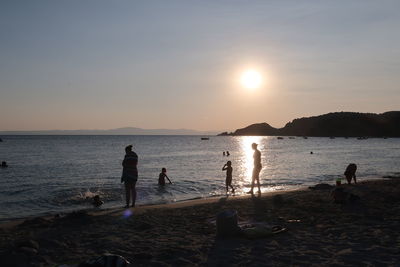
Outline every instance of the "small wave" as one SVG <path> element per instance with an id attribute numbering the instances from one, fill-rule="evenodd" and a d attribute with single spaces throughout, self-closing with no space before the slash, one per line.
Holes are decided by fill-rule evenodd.
<path id="1" fill-rule="evenodd" d="M 122 190 L 118 188 L 119 189 L 92 189 L 78 189 L 59 192 L 50 202 L 58 206 L 63 205 L 78 205 L 91 204 L 94 196 L 99 195 L 103 201 L 112 201 L 121 200 L 122 196 Z"/>

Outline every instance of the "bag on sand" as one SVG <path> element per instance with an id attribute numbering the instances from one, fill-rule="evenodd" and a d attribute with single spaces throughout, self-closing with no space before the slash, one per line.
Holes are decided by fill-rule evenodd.
<path id="1" fill-rule="evenodd" d="M 217 236 L 226 238 L 227 237 L 234 237 L 240 234 L 241 233 L 241 229 L 238 225 L 237 212 L 234 210 L 226 210 L 217 214 L 216 222 L 217 226 Z"/>

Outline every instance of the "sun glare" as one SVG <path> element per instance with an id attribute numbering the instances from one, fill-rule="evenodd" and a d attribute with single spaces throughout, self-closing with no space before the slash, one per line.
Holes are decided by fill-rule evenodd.
<path id="1" fill-rule="evenodd" d="M 261 75 L 258 71 L 252 70 L 248 70 L 244 72 L 243 72 L 240 79 L 242 86 L 248 89 L 256 89 L 260 87 L 261 85 L 262 79 Z"/>

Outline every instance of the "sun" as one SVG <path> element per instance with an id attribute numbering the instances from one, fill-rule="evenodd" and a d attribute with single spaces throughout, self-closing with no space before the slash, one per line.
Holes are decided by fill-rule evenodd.
<path id="1" fill-rule="evenodd" d="M 262 77 L 260 73 L 258 71 L 254 70 L 248 70 L 244 72 L 243 72 L 240 79 L 242 86 L 248 89 L 256 89 L 260 87 L 262 82 Z"/>

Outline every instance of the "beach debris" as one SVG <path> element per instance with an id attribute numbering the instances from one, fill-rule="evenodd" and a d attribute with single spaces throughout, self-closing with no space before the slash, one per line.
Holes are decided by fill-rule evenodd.
<path id="1" fill-rule="evenodd" d="M 225 238 L 240 237 L 250 239 L 264 238 L 280 233 L 288 231 L 285 227 L 278 225 L 271 226 L 271 225 L 261 222 L 253 223 L 240 226 L 238 224 L 238 218 L 237 211 L 233 210 L 226 210 L 217 214 L 217 237 Z"/>
<path id="2" fill-rule="evenodd" d="M 288 219 L 287 222 L 290 223 L 299 223 L 302 221 L 298 219 Z"/>
<path id="3" fill-rule="evenodd" d="M 320 183 L 322 184 L 318 184 L 314 186 L 310 186 L 309 189 L 314 190 L 331 190 L 334 186 L 324 183 Z"/>
<path id="4" fill-rule="evenodd" d="M 86 261 L 79 264 L 78 267 L 123 267 L 132 266 L 128 260 L 127 260 L 123 257 L 119 255 L 113 254 L 103 254 L 103 255 L 93 259 L 90 259 Z"/>
<path id="5" fill-rule="evenodd" d="M 6 161 L 2 161 L 1 166 L 3 168 L 9 167 L 8 166 Z"/>
<path id="6" fill-rule="evenodd" d="M 237 211 L 233 210 L 224 210 L 226 211 L 219 212 L 216 217 L 217 231 L 217 236 L 220 237 L 234 237 L 239 235 L 241 231 L 241 229 L 238 225 L 238 220 Z"/>
<path id="7" fill-rule="evenodd" d="M 336 255 L 344 255 L 351 254 L 353 252 L 351 248 L 346 248 L 348 249 L 343 249 L 337 252 Z"/>
<path id="8" fill-rule="evenodd" d="M 288 229 L 284 227 L 279 225 L 272 226 L 272 227 L 266 224 L 258 224 L 260 225 L 256 225 L 253 227 L 242 229 L 242 234 L 245 238 L 249 239 L 253 239 L 264 238 L 280 233 L 288 231 L 286 230 Z"/>

